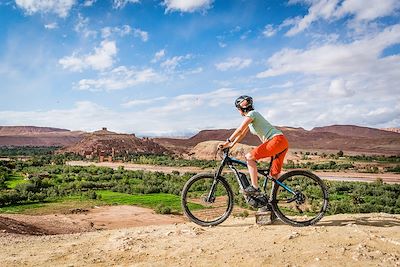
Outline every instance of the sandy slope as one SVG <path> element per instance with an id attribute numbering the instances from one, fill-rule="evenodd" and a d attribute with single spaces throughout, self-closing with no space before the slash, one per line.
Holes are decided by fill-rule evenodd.
<path id="1" fill-rule="evenodd" d="M 400 215 L 376 214 L 364 214 L 362 215 L 338 215 L 326 217 L 316 226 L 304 228 L 296 228 L 279 223 L 272 225 L 259 226 L 254 223 L 254 217 L 242 218 L 231 218 L 220 226 L 209 228 L 203 228 L 191 223 L 179 223 L 164 225 L 146 226 L 63 235 L 43 236 L 28 236 L 4 233 L 0 233 L 0 257 L 2 266 L 78 266 L 87 265 L 106 266 L 114 265 L 123 266 L 400 266 Z"/>

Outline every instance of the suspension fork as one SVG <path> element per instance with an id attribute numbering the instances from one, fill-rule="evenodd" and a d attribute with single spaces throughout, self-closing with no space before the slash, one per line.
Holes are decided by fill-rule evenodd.
<path id="1" fill-rule="evenodd" d="M 207 197 L 206 202 L 214 202 L 215 198 L 215 194 L 217 183 L 218 185 L 218 181 L 215 177 L 214 180 L 209 192 L 208 196 Z"/>
<path id="2" fill-rule="evenodd" d="M 225 157 L 222 161 L 222 162 L 214 176 L 214 179 L 207 197 L 206 202 L 213 202 L 215 199 L 215 193 L 218 182 L 218 179 L 216 179 L 220 176 L 225 165 L 227 160 L 227 157 Z"/>

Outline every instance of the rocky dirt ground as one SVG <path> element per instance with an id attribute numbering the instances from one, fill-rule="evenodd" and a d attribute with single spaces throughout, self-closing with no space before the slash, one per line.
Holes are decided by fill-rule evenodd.
<path id="1" fill-rule="evenodd" d="M 123 207 L 118 210 L 90 211 L 77 214 L 61 215 L 32 216 L 29 220 L 26 215 L 0 215 L 0 251 L 1 266 L 184 266 L 400 266 L 400 215 L 376 214 L 340 215 L 328 216 L 315 226 L 300 228 L 288 226 L 278 221 L 271 225 L 256 225 L 254 216 L 243 218 L 232 217 L 217 227 L 201 227 L 186 221 L 181 217 L 158 215 L 149 210 L 136 213 L 133 217 L 138 221 L 152 224 L 144 226 L 138 224 L 126 225 L 127 214 L 135 211 Z M 54 234 L 40 230 L 49 229 L 56 225 L 60 228 L 67 227 L 72 234 Z M 125 217 L 125 223 L 100 225 L 101 218 L 118 218 L 118 212 L 122 222 Z M 20 222 L 20 230 L 11 231 L 6 221 L 15 223 Z"/>

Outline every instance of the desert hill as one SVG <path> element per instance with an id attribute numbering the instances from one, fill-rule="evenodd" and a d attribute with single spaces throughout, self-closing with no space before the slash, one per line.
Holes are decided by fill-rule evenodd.
<path id="1" fill-rule="evenodd" d="M 216 157 L 217 148 L 220 141 L 205 141 L 199 143 L 189 151 L 189 156 L 196 159 L 203 159 L 208 160 L 219 159 L 219 157 Z M 244 159 L 247 152 L 251 150 L 252 146 L 251 146 L 244 144 L 237 144 L 230 152 L 230 156 L 240 159 Z"/>
<path id="2" fill-rule="evenodd" d="M 142 153 L 149 154 L 163 154 L 168 152 L 167 149 L 148 138 L 139 138 L 132 134 L 120 134 L 109 131 L 104 127 L 102 130 L 96 131 L 90 134 L 85 135 L 85 137 L 77 143 L 63 148 L 58 153 L 73 153 L 85 156 L 96 156 L 103 155 L 114 156 L 132 154 L 138 154 Z"/>
<path id="3" fill-rule="evenodd" d="M 77 142 L 83 138 L 86 132 L 78 131 L 72 131 L 64 129 L 55 128 L 47 127 L 25 126 L 0 126 L 0 147 L 3 146 L 64 146 L 73 144 Z"/>

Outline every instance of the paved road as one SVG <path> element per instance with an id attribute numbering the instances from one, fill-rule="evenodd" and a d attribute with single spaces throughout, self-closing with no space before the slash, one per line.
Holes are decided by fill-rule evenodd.
<path id="1" fill-rule="evenodd" d="M 157 171 L 167 173 L 172 173 L 173 171 L 177 171 L 181 173 L 190 172 L 196 173 L 203 172 L 213 172 L 213 169 L 204 169 L 196 167 L 175 167 L 155 165 L 137 164 L 128 163 L 108 162 L 96 163 L 98 162 L 74 161 L 70 161 L 65 164 L 73 166 L 90 166 L 90 165 L 106 167 L 110 167 L 115 169 L 122 166 L 127 170 Z M 394 184 L 400 183 L 400 174 L 385 173 L 383 174 L 358 173 L 352 172 L 313 172 L 317 175 L 323 179 L 327 180 L 338 181 L 352 181 L 369 182 L 373 182 L 378 179 L 382 179 L 386 183 Z"/>

